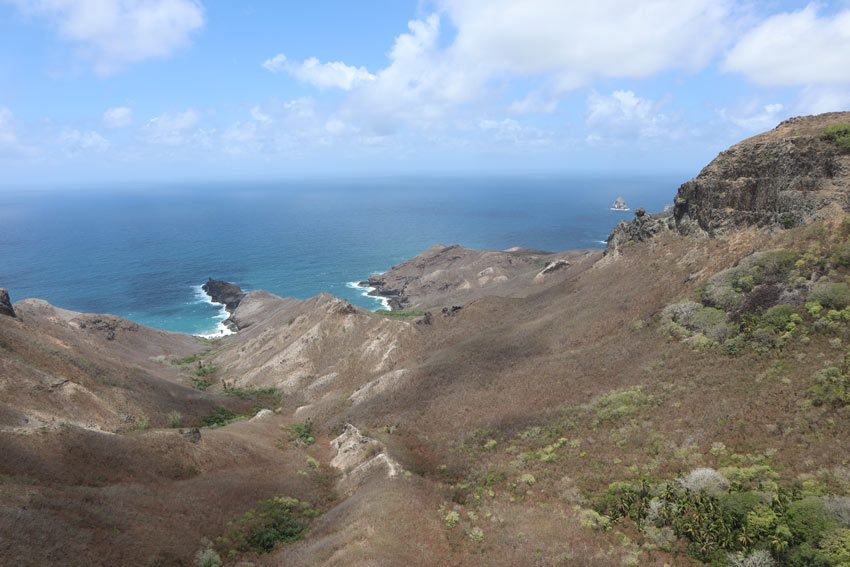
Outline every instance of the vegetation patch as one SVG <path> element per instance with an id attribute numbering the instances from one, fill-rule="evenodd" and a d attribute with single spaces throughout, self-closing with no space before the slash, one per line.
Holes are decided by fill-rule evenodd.
<path id="1" fill-rule="evenodd" d="M 212 386 L 212 382 L 209 381 L 203 378 L 192 378 L 192 385 L 197 389 L 202 391 L 206 390 Z"/>
<path id="2" fill-rule="evenodd" d="M 207 350 L 202 352 L 198 353 L 185 357 L 174 360 L 174 364 L 179 366 L 183 366 L 193 364 L 198 362 L 212 354 L 212 350 Z"/>
<path id="3" fill-rule="evenodd" d="M 204 377 L 216 373 L 219 369 L 218 365 L 211 364 L 200 366 L 193 370 L 193 374 L 198 377 Z"/>
<path id="4" fill-rule="evenodd" d="M 216 539 L 216 548 L 230 560 L 241 552 L 267 553 L 272 551 L 276 545 L 294 542 L 302 538 L 307 527 L 308 520 L 319 515 L 318 511 L 312 508 L 309 503 L 285 496 L 280 496 L 259 502 L 254 508 L 228 524 L 226 534 Z"/>
<path id="5" fill-rule="evenodd" d="M 283 395 L 276 387 L 262 388 L 236 388 L 230 387 L 225 390 L 224 393 L 242 399 L 246 399 L 265 398 L 278 403 L 282 400 Z"/>
<path id="6" fill-rule="evenodd" d="M 240 418 L 241 416 L 230 410 L 222 406 L 218 406 L 212 414 L 203 417 L 200 421 L 201 426 L 208 427 L 217 427 L 225 425 Z"/>
<path id="7" fill-rule="evenodd" d="M 596 502 L 595 510 L 599 518 L 587 514 L 586 524 L 595 529 L 610 522 L 630 520 L 652 541 L 663 530 L 671 530 L 674 537 L 687 541 L 687 552 L 692 558 L 715 565 L 759 565 L 826 566 L 845 565 L 844 554 L 850 554 L 850 532 L 827 506 L 828 497 L 808 495 L 799 488 L 785 489 L 768 482 L 751 480 L 743 482 L 709 469 L 700 469 L 683 478 L 669 481 L 645 479 L 639 481 L 613 483 Z M 763 563 L 752 563 L 756 555 L 762 555 Z"/>
<path id="8" fill-rule="evenodd" d="M 636 386 L 628 389 L 610 392 L 597 398 L 593 404 L 596 417 L 601 421 L 613 420 L 634 414 L 644 405 L 652 401 L 653 397 L 643 391 L 642 386 Z"/>
<path id="9" fill-rule="evenodd" d="M 312 445 L 315 441 L 313 434 L 313 427 L 312 423 L 309 419 L 302 423 L 291 424 L 289 427 L 293 440 L 297 446 L 305 446 Z"/>
<path id="10" fill-rule="evenodd" d="M 842 149 L 850 151 L 850 123 L 843 122 L 829 126 L 823 132 L 824 138 L 832 142 Z"/>
<path id="11" fill-rule="evenodd" d="M 382 310 L 384 309 L 375 311 L 375 313 L 388 318 L 395 319 L 405 319 L 416 318 L 424 316 L 427 312 L 423 310 L 412 309 L 400 310 Z"/>

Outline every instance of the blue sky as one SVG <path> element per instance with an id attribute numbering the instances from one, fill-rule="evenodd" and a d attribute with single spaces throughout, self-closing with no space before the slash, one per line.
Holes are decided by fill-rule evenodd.
<path id="1" fill-rule="evenodd" d="M 314 2 L 162 0 L 0 0 L 0 185 L 259 178 L 438 172 L 620 170 L 695 170 L 732 142 L 772 127 L 789 116 L 850 109 L 850 2 L 735 2 L 723 0 L 600 0 L 586 4 L 556 0 L 318 1 Z"/>

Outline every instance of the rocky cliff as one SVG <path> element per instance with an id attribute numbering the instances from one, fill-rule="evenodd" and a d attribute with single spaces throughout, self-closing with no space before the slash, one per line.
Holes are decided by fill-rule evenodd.
<path id="1" fill-rule="evenodd" d="M 6 289 L 0 288 L 0 315 L 15 317 L 16 315 L 11 303 L 9 295 Z"/>
<path id="2" fill-rule="evenodd" d="M 824 132 L 830 126 L 841 123 L 850 123 L 850 111 L 789 119 L 772 130 L 743 141 L 722 152 L 694 178 L 679 187 L 672 212 L 650 215 L 639 209 L 633 220 L 619 223 L 608 239 L 608 251 L 616 253 L 625 244 L 648 240 L 661 232 L 672 230 L 684 235 L 716 237 L 747 227 L 756 227 L 770 231 L 788 229 L 850 210 L 850 154 L 825 137 Z"/>
<path id="3" fill-rule="evenodd" d="M 711 236 L 741 227 L 788 228 L 810 221 L 831 207 L 847 210 L 850 187 L 850 155 L 824 137 L 824 130 L 831 125 L 850 121 L 850 112 L 793 118 L 783 122 L 773 130 L 745 140 L 722 152 L 693 179 L 680 186 L 675 200 L 674 215 L 676 228 L 683 234 L 707 234 Z"/>

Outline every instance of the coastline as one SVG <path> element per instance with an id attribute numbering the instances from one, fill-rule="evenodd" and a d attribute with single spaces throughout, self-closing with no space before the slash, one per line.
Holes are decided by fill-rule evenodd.
<path id="1" fill-rule="evenodd" d="M 389 299 L 376 293 L 377 289 L 373 287 L 363 284 L 366 282 L 360 281 L 352 281 L 346 283 L 346 286 L 352 289 L 362 290 L 361 295 L 378 301 L 381 305 L 381 309 L 388 311 L 392 311 L 392 307 L 389 302 Z M 377 272 L 371 275 L 379 275 L 384 272 Z"/>

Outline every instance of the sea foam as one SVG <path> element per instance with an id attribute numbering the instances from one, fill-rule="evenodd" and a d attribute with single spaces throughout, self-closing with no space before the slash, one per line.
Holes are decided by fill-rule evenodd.
<path id="1" fill-rule="evenodd" d="M 354 281 L 346 284 L 349 288 L 360 290 L 362 290 L 361 295 L 377 301 L 381 304 L 380 308 L 388 311 L 392 310 L 388 299 L 380 296 L 369 295 L 373 291 L 377 288 L 363 285 L 360 282 Z"/>
<path id="2" fill-rule="evenodd" d="M 219 313 L 214 316 L 216 323 L 214 330 L 206 333 L 195 333 L 195 336 L 203 338 L 218 338 L 235 333 L 223 323 L 230 316 L 227 311 L 225 305 L 214 302 L 211 297 L 204 291 L 202 285 L 192 287 L 196 298 L 196 302 L 201 302 L 209 304 L 219 308 Z"/>

